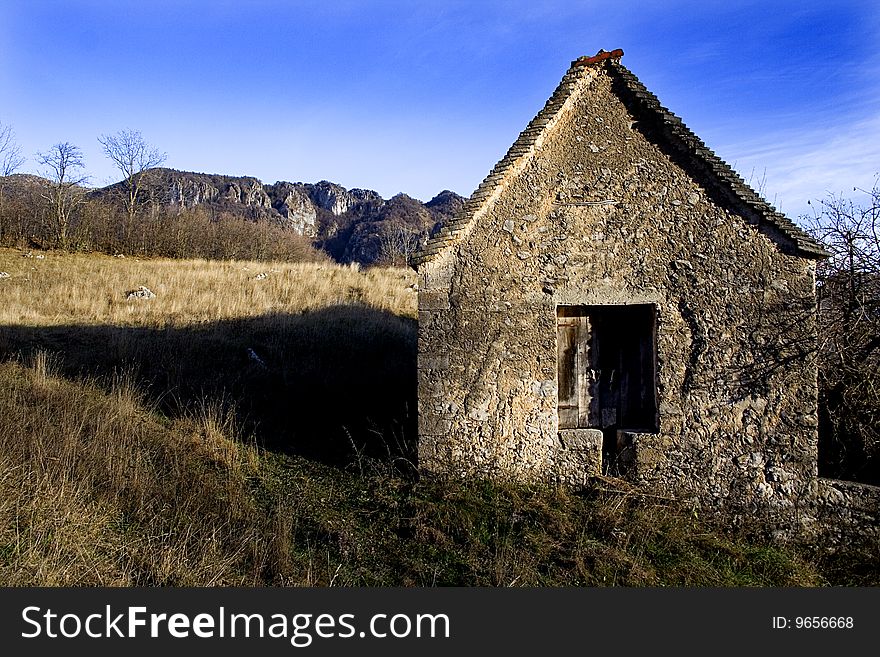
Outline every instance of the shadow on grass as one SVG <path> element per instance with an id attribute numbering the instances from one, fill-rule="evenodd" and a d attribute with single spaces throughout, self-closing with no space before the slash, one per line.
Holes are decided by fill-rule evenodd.
<path id="1" fill-rule="evenodd" d="M 85 377 L 105 379 L 127 373 L 147 392 L 159 411 L 170 416 L 185 413 L 234 413 L 239 428 L 268 449 L 300 455 L 334 465 L 354 464 L 366 457 L 414 463 L 416 444 L 416 373 L 417 323 L 413 320 L 358 305 L 341 305 L 296 315 L 281 314 L 207 323 L 195 326 L 156 328 L 63 325 L 50 327 L 0 326 L 0 359 L 27 357 L 38 349 L 52 353 L 59 373 L 69 378 Z"/>

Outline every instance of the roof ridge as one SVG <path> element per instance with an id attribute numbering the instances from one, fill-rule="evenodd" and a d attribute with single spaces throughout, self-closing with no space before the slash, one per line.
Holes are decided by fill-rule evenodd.
<path id="1" fill-rule="evenodd" d="M 829 255 L 822 245 L 763 198 L 760 194 L 750 187 L 730 165 L 719 157 L 673 112 L 660 104 L 659 100 L 636 76 L 617 60 L 608 61 L 608 66 L 622 81 L 637 103 L 657 114 L 665 129 L 675 138 L 685 145 L 690 152 L 707 166 L 711 173 L 727 187 L 728 193 L 757 213 L 759 218 L 775 228 L 792 241 L 799 252 L 810 257 L 825 257 Z"/>
<path id="2" fill-rule="evenodd" d="M 429 239 L 414 259 L 414 264 L 418 266 L 431 260 L 447 246 L 456 242 L 461 234 L 468 226 L 485 201 L 497 190 L 499 182 L 507 176 L 521 159 L 529 155 L 539 139 L 564 105 L 569 100 L 578 80 L 584 75 L 585 65 L 584 58 L 573 61 L 554 91 L 543 107 L 520 134 L 508 150 L 479 185 L 452 220 Z M 604 61 L 618 52 L 604 53 L 600 51 L 601 58 L 597 62 Z"/>
<path id="3" fill-rule="evenodd" d="M 429 262 L 448 246 L 456 243 L 485 203 L 498 189 L 499 184 L 523 158 L 530 154 L 540 138 L 566 102 L 586 70 L 604 68 L 621 81 L 631 99 L 641 110 L 653 113 L 664 131 L 682 146 L 684 151 L 699 161 L 715 179 L 718 186 L 733 200 L 743 205 L 758 216 L 758 221 L 774 228 L 791 242 L 797 252 L 808 257 L 825 257 L 829 255 L 822 245 L 769 203 L 750 187 L 734 169 L 719 157 L 674 113 L 662 105 L 656 95 L 649 91 L 640 80 L 619 61 L 624 52 L 618 49 L 610 52 L 600 50 L 596 56 L 579 58 L 573 61 L 551 96 L 477 188 L 454 217 L 427 241 L 414 259 L 415 266 Z"/>

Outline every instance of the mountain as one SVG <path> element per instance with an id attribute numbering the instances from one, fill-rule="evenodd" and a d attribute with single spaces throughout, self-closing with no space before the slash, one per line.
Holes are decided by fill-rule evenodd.
<path id="1" fill-rule="evenodd" d="M 426 203 L 400 193 L 387 201 L 373 190 L 355 188 L 349 189 L 329 181 L 313 183 L 279 181 L 273 184 L 263 184 L 258 178 L 189 172 L 157 167 L 147 172 L 141 188 L 142 199 L 168 210 L 184 210 L 200 207 L 213 213 L 224 213 L 257 221 L 269 221 L 309 238 L 339 262 L 368 264 L 396 260 L 396 249 L 407 248 L 406 241 L 420 240 L 439 225 L 446 223 L 464 204 L 464 198 L 446 189 Z M 125 193 L 125 186 L 122 182 L 91 191 L 92 198 L 110 200 Z"/>
<path id="2" fill-rule="evenodd" d="M 30 174 L 16 173 L 4 177 L 0 176 L 0 181 L 6 191 L 17 193 L 28 193 L 42 191 L 48 182 L 45 178 Z"/>

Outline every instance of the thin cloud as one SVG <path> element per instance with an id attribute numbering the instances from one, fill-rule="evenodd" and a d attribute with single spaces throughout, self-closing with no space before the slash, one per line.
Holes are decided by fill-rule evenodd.
<path id="1" fill-rule="evenodd" d="M 880 113 L 866 118 L 844 121 L 838 116 L 831 115 L 827 126 L 764 133 L 759 139 L 733 145 L 727 149 L 735 168 L 747 179 L 767 181 L 764 191 L 765 198 L 791 217 L 796 217 L 811 211 L 807 202 L 825 198 L 830 194 L 850 194 L 854 187 L 870 188 L 880 171 Z"/>

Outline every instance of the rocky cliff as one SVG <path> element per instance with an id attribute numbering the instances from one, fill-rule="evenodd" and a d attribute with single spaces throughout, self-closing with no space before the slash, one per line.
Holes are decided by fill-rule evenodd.
<path id="1" fill-rule="evenodd" d="M 463 206 L 464 198 L 446 189 L 425 204 L 402 193 L 386 201 L 375 191 L 355 188 L 349 189 L 329 181 L 310 183 L 279 181 L 273 184 L 264 184 L 256 178 L 187 172 L 164 168 L 148 171 L 141 188 L 143 200 L 167 209 L 182 211 L 199 207 L 215 212 L 242 216 L 255 221 L 270 221 L 314 240 L 316 245 L 341 262 L 406 264 L 411 247 L 425 238 L 430 232 L 448 221 Z M 93 197 L 111 199 L 125 188 L 121 182 L 92 192 Z"/>

